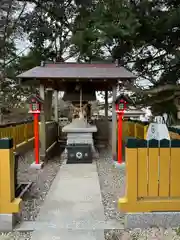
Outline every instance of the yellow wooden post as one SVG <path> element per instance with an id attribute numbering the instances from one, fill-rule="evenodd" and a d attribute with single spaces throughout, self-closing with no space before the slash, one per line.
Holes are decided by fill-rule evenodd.
<path id="1" fill-rule="evenodd" d="M 29 137 L 28 134 L 28 123 L 25 123 L 24 126 L 24 137 L 26 142 L 28 142 Z"/>
<path id="2" fill-rule="evenodd" d="M 122 211 L 128 211 L 129 207 L 132 209 L 135 204 L 137 200 L 137 168 L 138 170 L 137 162 L 138 158 L 137 151 L 137 140 L 135 139 L 129 139 L 127 143 L 126 152 L 126 196 L 123 198 L 119 199 L 118 204 L 119 209 Z"/>
<path id="3" fill-rule="evenodd" d="M 174 198 L 180 198 L 180 186 L 179 188 L 180 175 L 179 171 L 180 167 L 180 163 L 179 159 L 180 153 L 180 141 L 178 140 L 172 140 L 171 143 L 171 154 L 170 171 L 170 196 Z"/>
<path id="4" fill-rule="evenodd" d="M 169 197 L 170 187 L 170 171 L 171 167 L 170 165 L 171 161 L 170 148 L 170 141 L 169 141 L 165 139 L 163 141 L 162 139 L 160 143 L 159 156 L 159 197 L 166 198 L 166 197 L 168 198 Z"/>
<path id="5" fill-rule="evenodd" d="M 149 141 L 148 156 L 148 196 L 153 198 L 158 196 L 158 192 L 159 182 L 158 183 L 159 177 L 159 170 L 158 172 L 159 166 L 159 154 L 158 141 L 154 139 L 153 139 Z"/>
<path id="6" fill-rule="evenodd" d="M 144 139 L 148 138 L 147 137 L 147 133 L 148 125 L 146 126 L 144 126 Z"/>
<path id="7" fill-rule="evenodd" d="M 28 132 L 27 123 L 24 123 L 24 136 L 25 142 L 28 142 Z"/>
<path id="8" fill-rule="evenodd" d="M 123 140 L 125 140 L 128 135 L 128 122 L 127 121 L 123 121 L 123 125 L 122 129 L 123 135 Z"/>
<path id="9" fill-rule="evenodd" d="M 160 148 L 157 140 L 151 140 L 147 142 L 146 140 L 138 140 L 130 139 L 127 144 L 126 153 L 127 158 L 126 161 L 126 190 L 127 188 L 126 196 L 118 201 L 120 211 L 131 212 L 143 212 L 180 211 L 180 189 L 177 183 L 178 183 L 180 178 L 178 169 L 179 171 L 180 164 L 178 160 L 180 153 L 180 140 L 171 140 L 171 148 L 169 148 L 170 144 L 169 140 L 160 140 Z M 147 149 L 147 144 L 149 146 Z"/>
<path id="10" fill-rule="evenodd" d="M 12 126 L 13 130 L 12 129 L 13 142 L 13 148 L 15 151 L 16 147 L 16 126 Z"/>
<path id="11" fill-rule="evenodd" d="M 144 198 L 148 196 L 148 154 L 147 141 L 143 140 L 141 140 L 139 145 L 138 152 L 138 168 L 137 175 L 138 193 L 138 198 L 140 199 Z"/>
<path id="12" fill-rule="evenodd" d="M 138 138 L 137 131 L 137 124 L 135 122 L 134 127 L 134 137 L 137 138 Z"/>
<path id="13" fill-rule="evenodd" d="M 19 198 L 15 199 L 15 191 L 14 174 L 14 170 L 15 164 L 14 160 L 13 147 L 13 139 L 11 138 L 3 138 L 5 139 L 0 139 L 0 157 L 1 155 L 0 162 L 0 214 L 8 214 L 17 213 L 20 211 L 20 207 L 21 199 Z"/>
<path id="14" fill-rule="evenodd" d="M 126 137 L 129 136 L 130 136 L 130 126 L 128 120 L 126 123 L 127 134 Z"/>

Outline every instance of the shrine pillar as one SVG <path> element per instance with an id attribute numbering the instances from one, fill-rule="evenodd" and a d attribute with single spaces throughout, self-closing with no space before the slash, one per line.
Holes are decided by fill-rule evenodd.
<path id="1" fill-rule="evenodd" d="M 46 109 L 46 106 L 44 106 L 44 107 L 40 114 L 40 118 L 41 122 L 40 127 L 40 160 L 45 160 L 46 156 L 46 117 L 45 113 Z M 43 84 L 40 84 L 40 88 L 39 90 L 41 99 L 45 102 L 45 88 Z"/>
<path id="2" fill-rule="evenodd" d="M 108 90 L 106 90 L 105 93 L 105 118 L 107 122 L 108 120 Z"/>
<path id="3" fill-rule="evenodd" d="M 58 121 L 58 93 L 59 93 L 56 89 L 54 92 L 54 119 L 57 123 Z"/>
<path id="4" fill-rule="evenodd" d="M 49 121 L 53 120 L 52 119 L 52 98 L 53 90 L 51 88 L 47 88 L 45 92 L 44 107 L 44 113 L 46 122 Z"/>
<path id="5" fill-rule="evenodd" d="M 115 156 L 117 155 L 117 117 L 115 109 L 115 104 L 117 92 L 117 88 L 115 83 L 112 87 L 112 155 Z"/>

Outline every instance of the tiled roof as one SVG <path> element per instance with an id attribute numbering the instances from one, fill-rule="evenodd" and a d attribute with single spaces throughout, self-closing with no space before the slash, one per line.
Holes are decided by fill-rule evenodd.
<path id="1" fill-rule="evenodd" d="M 25 72 L 17 76 L 18 77 L 22 79 L 25 78 L 37 78 L 52 79 L 86 79 L 118 79 L 134 79 L 135 77 L 132 73 L 128 71 L 123 67 L 118 67 L 117 68 L 115 64 L 91 64 L 81 63 L 83 64 L 75 63 L 63 63 L 57 64 L 46 64 L 43 66 L 36 67 Z"/>

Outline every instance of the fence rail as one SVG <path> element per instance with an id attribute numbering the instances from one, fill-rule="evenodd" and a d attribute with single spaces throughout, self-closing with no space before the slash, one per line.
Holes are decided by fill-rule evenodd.
<path id="1" fill-rule="evenodd" d="M 13 138 L 14 145 L 14 149 L 21 145 L 25 144 L 26 143 L 34 137 L 34 125 L 32 119 L 31 121 L 27 121 L 16 123 L 10 123 L 2 125 L 0 125 L 0 138 L 4 138 L 9 137 Z M 123 121 L 123 139 L 124 139 L 129 136 L 130 137 L 132 137 L 140 139 L 144 139 L 147 131 L 147 126 L 143 125 L 142 123 L 130 121 Z M 50 123 L 46 123 L 48 128 L 48 124 Z"/>
<path id="2" fill-rule="evenodd" d="M 127 143 L 126 150 L 126 196 L 119 200 L 119 208 L 126 212 L 142 212 L 165 211 L 180 211 L 180 189 L 178 183 L 180 180 L 179 170 L 180 168 L 180 163 L 179 159 L 180 153 L 180 140 L 173 140 L 169 141 L 164 139 L 159 142 L 155 140 L 146 141 L 146 140 L 129 139 Z"/>
<path id="3" fill-rule="evenodd" d="M 145 139 L 146 137 L 146 136 L 148 125 L 143 125 L 142 123 L 138 123 L 130 121 L 123 121 L 123 139 L 125 139 L 127 137 L 132 137 L 140 139 Z"/>
<path id="4" fill-rule="evenodd" d="M 14 123 L 10 123 L 2 125 L 0 125 L 0 138 L 5 138 L 10 137 L 8 138 L 13 138 L 13 142 L 14 144 L 13 148 L 16 149 L 18 146 L 26 143 L 34 137 L 34 126 L 33 121 L 24 121 L 26 122 Z"/>

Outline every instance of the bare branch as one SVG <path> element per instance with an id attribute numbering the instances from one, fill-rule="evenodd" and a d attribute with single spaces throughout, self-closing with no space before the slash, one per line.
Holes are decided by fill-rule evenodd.
<path id="1" fill-rule="evenodd" d="M 6 21 L 4 31 L 3 39 L 1 48 L 4 48 L 3 61 L 3 71 L 4 69 L 6 58 L 6 52 L 5 50 L 6 46 L 5 48 L 6 44 L 7 34 L 9 22 L 9 19 L 12 7 L 13 1 L 14 0 L 11 0 L 9 3 L 8 9 L 7 10 Z"/>
<path id="2" fill-rule="evenodd" d="M 56 20 L 60 20 L 61 23 L 62 24 L 69 29 L 73 30 L 71 28 L 71 24 L 67 23 L 69 22 L 62 19 L 62 18 L 60 19 L 60 17 L 57 13 L 52 11 L 48 9 L 49 8 L 44 5 L 44 4 L 37 0 L 31 0 L 32 3 L 36 4 L 36 6 L 40 8 L 46 12 L 48 13 L 48 15 L 54 19 L 56 18 Z M 18 0 L 23 2 L 26 0 Z"/>
<path id="3" fill-rule="evenodd" d="M 24 12 L 27 5 L 27 3 L 26 1 L 23 5 L 23 6 L 18 16 L 14 22 L 14 23 L 11 29 L 11 33 L 13 33 L 13 32 L 16 28 L 16 27 L 18 24 L 22 15 Z"/>
<path id="4" fill-rule="evenodd" d="M 137 93 L 135 94 L 140 94 L 141 96 L 146 95 L 155 95 L 160 93 L 164 91 L 179 91 L 180 89 L 180 85 L 174 85 L 170 84 L 164 85 L 159 86 L 150 88 L 151 89 L 144 90 L 140 88 L 136 87 L 133 85 L 127 82 L 126 84 L 125 82 L 125 87 L 126 87 L 133 92 Z"/>
<path id="5" fill-rule="evenodd" d="M 131 84 L 133 83 L 126 82 L 124 85 L 127 89 L 131 91 L 136 93 L 137 94 L 143 95 L 143 89 L 139 88 L 141 87 L 137 87 L 135 86 Z"/>
<path id="6" fill-rule="evenodd" d="M 153 94 L 151 95 L 155 94 L 158 94 L 164 91 L 179 91 L 180 89 L 180 85 L 176 85 L 169 84 L 165 85 L 157 86 L 157 87 L 146 90 L 143 90 L 143 94 Z"/>

